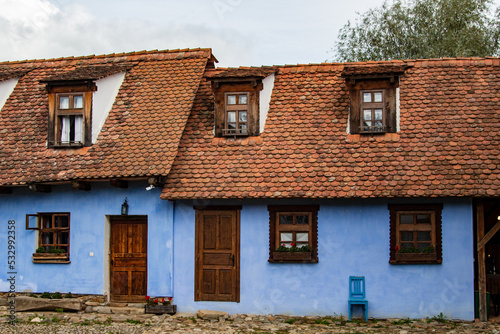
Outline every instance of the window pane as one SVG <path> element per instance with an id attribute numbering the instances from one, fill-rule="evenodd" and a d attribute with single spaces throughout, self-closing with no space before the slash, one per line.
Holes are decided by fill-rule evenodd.
<path id="1" fill-rule="evenodd" d="M 418 224 L 431 224 L 431 215 L 429 214 L 417 214 L 416 219 Z"/>
<path id="2" fill-rule="evenodd" d="M 374 95 L 374 102 L 382 102 L 382 93 L 380 92 L 375 92 Z"/>
<path id="3" fill-rule="evenodd" d="M 363 93 L 363 102 L 371 102 L 372 100 L 371 93 Z"/>
<path id="4" fill-rule="evenodd" d="M 66 232 L 60 232 L 62 233 L 58 233 L 58 243 L 61 244 L 67 244 L 68 242 L 68 234 L 70 233 Z"/>
<path id="5" fill-rule="evenodd" d="M 297 232 L 296 235 L 296 241 L 299 242 L 308 242 L 308 235 L 307 231 L 306 233 L 301 233 Z"/>
<path id="6" fill-rule="evenodd" d="M 247 129 L 247 125 L 245 124 L 239 124 L 239 129 Z"/>
<path id="7" fill-rule="evenodd" d="M 42 233 L 42 244 L 53 244 L 53 233 Z"/>
<path id="8" fill-rule="evenodd" d="M 413 247 L 413 243 L 403 243 L 402 241 L 401 246 L 401 248 L 411 248 Z"/>
<path id="9" fill-rule="evenodd" d="M 296 223 L 299 224 L 309 224 L 309 216 L 307 215 L 299 215 L 297 216 L 296 217 Z"/>
<path id="10" fill-rule="evenodd" d="M 236 124 L 234 123 L 228 123 L 227 128 L 230 129 L 236 129 Z"/>
<path id="11" fill-rule="evenodd" d="M 429 243 L 418 243 L 417 246 L 417 248 L 421 250 L 422 251 L 427 247 L 431 246 L 431 244 Z"/>
<path id="12" fill-rule="evenodd" d="M 74 96 L 73 99 L 74 106 L 72 107 L 77 108 L 83 108 L 83 96 Z"/>
<path id="13" fill-rule="evenodd" d="M 227 103 L 230 105 L 235 105 L 236 103 L 236 95 L 228 95 L 227 98 L 228 99 Z"/>
<path id="14" fill-rule="evenodd" d="M 245 111 L 240 111 L 239 114 L 239 122 L 247 122 L 247 112 Z"/>
<path id="15" fill-rule="evenodd" d="M 383 113 L 382 109 L 376 109 L 374 110 L 375 116 L 375 120 L 382 120 L 383 118 Z"/>
<path id="16" fill-rule="evenodd" d="M 401 237 L 401 241 L 413 241 L 413 232 L 409 232 L 405 231 L 404 232 L 400 232 Z"/>
<path id="17" fill-rule="evenodd" d="M 69 97 L 65 96 L 61 96 L 63 97 L 59 97 L 59 108 L 62 109 L 69 109 Z"/>
<path id="18" fill-rule="evenodd" d="M 413 215 L 403 214 L 401 214 L 400 217 L 400 224 L 413 224 Z"/>
<path id="19" fill-rule="evenodd" d="M 293 233 L 281 233 L 280 235 L 280 239 L 283 243 L 284 242 L 290 241 L 289 242 L 293 241 Z"/>
<path id="20" fill-rule="evenodd" d="M 55 227 L 58 228 L 64 228 L 69 226 L 68 221 L 68 217 L 66 216 L 55 216 Z"/>
<path id="21" fill-rule="evenodd" d="M 237 112 L 231 111 L 227 113 L 227 121 L 232 123 L 236 122 L 236 113 Z"/>
<path id="22" fill-rule="evenodd" d="M 41 228 L 52 228 L 52 216 L 49 216 L 45 215 L 43 216 L 42 217 L 42 221 Z"/>
<path id="23" fill-rule="evenodd" d="M 417 241 L 431 241 L 431 236 L 430 231 L 421 231 L 417 232 Z"/>
<path id="24" fill-rule="evenodd" d="M 364 120 L 371 120 L 372 118 L 372 114 L 371 110 L 367 109 L 363 110 L 364 114 L 363 115 Z"/>
<path id="25" fill-rule="evenodd" d="M 293 216 L 289 215 L 280 215 L 280 224 L 292 224 L 293 222 Z"/>
<path id="26" fill-rule="evenodd" d="M 245 94 L 240 94 L 239 97 L 239 104 L 247 104 L 247 95 Z"/>

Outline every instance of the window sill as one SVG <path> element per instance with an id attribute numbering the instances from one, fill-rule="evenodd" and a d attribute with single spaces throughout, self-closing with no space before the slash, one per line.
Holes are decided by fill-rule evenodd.
<path id="1" fill-rule="evenodd" d="M 275 263 L 317 263 L 319 259 L 313 257 L 311 252 L 272 252 L 272 258 L 269 259 L 268 262 Z"/>
<path id="2" fill-rule="evenodd" d="M 32 260 L 33 258 L 33 263 L 60 263 L 65 264 L 70 263 L 69 258 L 67 254 L 60 254 L 40 253 L 33 253 Z"/>
<path id="3" fill-rule="evenodd" d="M 391 264 L 441 264 L 442 260 L 437 258 L 437 253 L 422 254 L 424 253 L 396 253 L 393 258 L 388 262 Z"/>

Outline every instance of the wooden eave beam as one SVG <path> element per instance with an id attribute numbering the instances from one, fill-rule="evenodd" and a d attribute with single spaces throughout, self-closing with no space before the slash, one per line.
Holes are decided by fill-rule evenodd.
<path id="1" fill-rule="evenodd" d="M 39 184 L 33 183 L 28 185 L 29 190 L 35 192 L 50 193 L 52 190 L 50 185 L 44 184 Z"/>
<path id="2" fill-rule="evenodd" d="M 0 194 L 12 194 L 12 187 L 10 187 L 0 186 Z"/>
<path id="3" fill-rule="evenodd" d="M 165 185 L 166 181 L 166 177 L 164 176 L 158 176 L 154 177 L 149 177 L 148 180 L 148 184 L 157 187 L 162 187 Z"/>
<path id="4" fill-rule="evenodd" d="M 72 189 L 78 190 L 89 191 L 91 190 L 91 186 L 90 182 L 84 181 L 72 181 Z"/>
<path id="5" fill-rule="evenodd" d="M 128 188 L 128 182 L 127 180 L 117 179 L 110 179 L 110 185 L 114 187 L 121 188 Z"/>

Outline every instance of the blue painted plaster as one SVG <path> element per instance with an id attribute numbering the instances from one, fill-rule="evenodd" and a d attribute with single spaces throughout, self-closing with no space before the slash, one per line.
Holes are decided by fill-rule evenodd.
<path id="1" fill-rule="evenodd" d="M 52 193 L 33 193 L 24 188 L 15 188 L 13 194 L 0 196 L 0 222 L 3 227 L 0 231 L 0 255 L 3 249 L 3 259 L 0 274 L 0 291 L 8 291 L 7 277 L 7 220 L 16 220 L 16 268 L 17 274 L 16 291 L 49 292 L 67 292 L 87 294 L 103 294 L 108 287 L 104 287 L 105 263 L 108 259 L 108 249 L 104 249 L 106 216 L 120 215 L 121 204 L 127 196 L 129 205 L 129 215 L 146 215 L 148 220 L 148 294 L 159 296 L 172 296 L 172 276 L 173 260 L 172 247 L 173 227 L 172 223 L 173 211 L 173 203 L 159 199 L 161 189 L 145 190 L 147 182 L 130 182 L 127 189 L 114 188 L 104 183 L 92 183 L 91 191 L 72 190 L 70 186 L 52 186 Z M 31 258 L 36 246 L 36 231 L 25 229 L 25 215 L 39 212 L 70 212 L 70 264 L 33 264 Z"/>
<path id="2" fill-rule="evenodd" d="M 422 318 L 435 316 L 442 312 L 447 317 L 468 320 L 473 320 L 474 305 L 473 294 L 474 285 L 472 203 L 467 199 L 426 201 L 381 200 L 327 200 L 311 202 L 289 201 L 213 201 L 201 203 L 208 205 L 242 205 L 241 216 L 240 303 L 228 302 L 194 302 L 195 214 L 192 201 L 181 201 L 176 204 L 174 220 L 174 299 L 180 312 L 194 312 L 199 309 L 214 309 L 232 313 L 310 315 L 348 315 L 348 276 L 361 275 L 366 277 L 366 296 L 369 302 L 369 317 L 401 317 Z M 389 265 L 389 203 L 409 203 L 443 203 L 442 220 L 443 252 L 443 263 L 439 265 Z M 298 264 L 268 263 L 269 241 L 269 220 L 267 204 L 308 204 L 320 204 L 318 216 L 318 248 L 319 264 Z"/>

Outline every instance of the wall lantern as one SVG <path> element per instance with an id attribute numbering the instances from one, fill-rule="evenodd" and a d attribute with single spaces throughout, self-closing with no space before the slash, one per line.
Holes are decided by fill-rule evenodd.
<path id="1" fill-rule="evenodd" d="M 128 215 L 128 210 L 129 206 L 127 201 L 127 197 L 126 197 L 121 207 L 121 215 Z"/>

